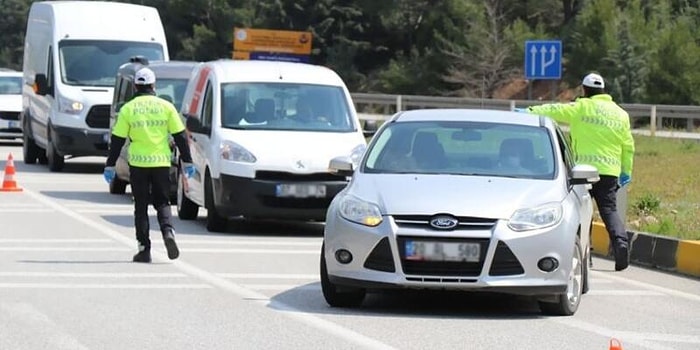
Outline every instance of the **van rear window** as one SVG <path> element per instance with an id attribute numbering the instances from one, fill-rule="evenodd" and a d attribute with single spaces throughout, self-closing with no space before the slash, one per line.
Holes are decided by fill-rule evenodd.
<path id="1" fill-rule="evenodd" d="M 221 85 L 222 97 L 221 110 L 222 127 L 240 129 L 292 130 L 307 131 L 350 132 L 356 131 L 349 102 L 341 87 L 309 84 L 277 83 L 227 83 Z"/>

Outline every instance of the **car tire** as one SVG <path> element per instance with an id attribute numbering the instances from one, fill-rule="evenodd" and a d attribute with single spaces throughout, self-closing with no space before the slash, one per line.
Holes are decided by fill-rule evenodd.
<path id="1" fill-rule="evenodd" d="M 35 164 L 39 158 L 39 156 L 42 150 L 38 147 L 33 138 L 29 135 L 31 131 L 27 127 L 23 133 L 23 160 L 24 164 Z"/>
<path id="2" fill-rule="evenodd" d="M 184 190 L 184 186 L 182 182 L 181 177 L 180 171 L 178 171 L 178 175 L 176 201 L 178 216 L 181 220 L 195 220 L 198 216 L 199 206 L 186 197 Z"/>
<path id="3" fill-rule="evenodd" d="M 51 172 L 59 172 L 63 170 L 65 164 L 65 160 L 64 156 L 59 154 L 55 146 L 51 137 L 51 126 L 49 126 L 49 131 L 47 137 L 47 141 L 46 154 L 48 161 L 48 167 Z"/>
<path id="4" fill-rule="evenodd" d="M 211 178 L 208 171 L 205 178 L 205 206 L 207 210 L 206 227 L 209 232 L 225 232 L 227 227 L 228 219 L 218 214 L 215 207 L 213 187 Z"/>
<path id="5" fill-rule="evenodd" d="M 580 240 L 577 236 L 572 261 L 572 268 L 569 274 L 566 294 L 555 295 L 556 302 L 543 301 L 539 301 L 539 305 L 542 313 L 546 315 L 565 316 L 571 316 L 577 311 L 582 295 L 584 275 L 584 266 L 588 263 L 584 259 L 585 254 L 583 254 L 580 244 Z"/>
<path id="6" fill-rule="evenodd" d="M 325 246 L 322 245 L 320 257 L 320 277 L 323 296 L 328 304 L 333 307 L 357 307 L 361 305 L 365 298 L 366 294 L 366 290 L 361 288 L 347 288 L 343 287 L 341 292 L 338 287 L 338 286 L 330 282 L 325 259 Z"/>
<path id="7" fill-rule="evenodd" d="M 590 266 L 589 262 L 591 258 L 591 255 L 590 248 L 583 250 L 587 252 L 586 257 L 583 264 L 583 279 L 582 284 L 583 284 L 581 293 L 584 294 L 588 293 L 589 289 L 589 276 Z"/>
<path id="8" fill-rule="evenodd" d="M 115 176 L 109 184 L 109 192 L 112 194 L 125 194 L 127 185 L 128 185 L 128 182 L 123 180 L 116 176 Z"/>

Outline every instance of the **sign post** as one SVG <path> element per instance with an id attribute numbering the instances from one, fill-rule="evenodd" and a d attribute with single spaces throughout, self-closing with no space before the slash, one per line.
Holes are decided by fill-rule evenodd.
<path id="1" fill-rule="evenodd" d="M 307 32 L 240 28 L 234 28 L 234 46 L 233 59 L 271 60 L 297 62 L 308 62 L 312 47 L 312 32 Z"/>
<path id="2" fill-rule="evenodd" d="M 528 99 L 532 99 L 531 92 L 531 85 L 533 80 L 541 79 L 544 80 L 556 80 L 561 79 L 562 65 L 562 42 L 559 40 L 533 40 L 525 42 L 525 77 L 528 81 Z"/>

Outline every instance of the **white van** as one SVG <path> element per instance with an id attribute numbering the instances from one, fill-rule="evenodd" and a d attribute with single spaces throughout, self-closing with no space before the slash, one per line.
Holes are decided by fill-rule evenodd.
<path id="1" fill-rule="evenodd" d="M 150 60 L 169 60 L 165 34 L 158 11 L 152 7 L 114 2 L 90 1 L 47 1 L 32 3 L 29 14 L 25 39 L 23 69 L 24 74 L 23 103 L 21 118 L 24 141 L 23 151 L 25 164 L 48 163 L 50 171 L 62 171 L 65 157 L 94 156 L 106 156 L 108 151 L 110 112 L 115 77 L 119 66 L 134 56 L 143 56 Z"/>
<path id="2" fill-rule="evenodd" d="M 330 159 L 339 156 L 346 156 L 359 160 L 366 148 L 366 140 L 349 92 L 341 78 L 329 68 L 301 63 L 262 61 L 220 60 L 201 64 L 189 82 L 181 110 L 186 121 L 194 165 L 197 170 L 194 176 L 186 180 L 180 175 L 177 205 L 179 217 L 184 220 L 196 219 L 199 206 L 207 208 L 207 230 L 212 231 L 225 231 L 228 218 L 241 217 L 252 219 L 278 219 L 322 221 L 333 197 L 347 185 L 347 178 L 329 172 Z"/>

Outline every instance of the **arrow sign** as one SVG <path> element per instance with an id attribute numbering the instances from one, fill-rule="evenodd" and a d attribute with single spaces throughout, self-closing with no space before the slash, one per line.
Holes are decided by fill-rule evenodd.
<path id="1" fill-rule="evenodd" d="M 537 79 L 561 79 L 561 58 L 562 56 L 561 41 L 555 40 L 535 40 L 525 42 L 525 69 L 526 79 L 532 80 Z"/>

